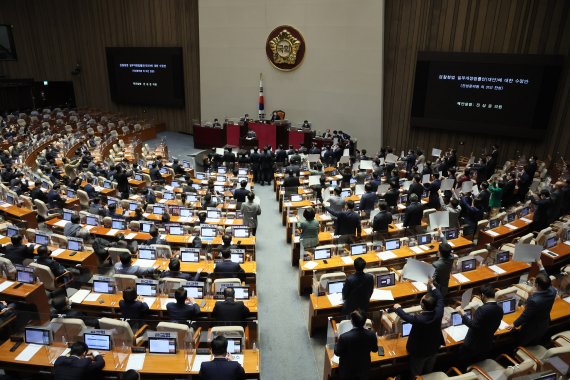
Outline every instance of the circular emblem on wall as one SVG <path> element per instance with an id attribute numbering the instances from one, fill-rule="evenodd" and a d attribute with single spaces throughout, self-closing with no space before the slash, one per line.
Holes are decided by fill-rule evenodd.
<path id="1" fill-rule="evenodd" d="M 292 27 L 287 25 L 276 27 L 269 35 L 266 44 L 266 53 L 269 60 L 275 68 L 285 71 L 290 71 L 296 69 L 301 63 L 304 57 L 305 51 L 305 41 L 299 31 Z"/>

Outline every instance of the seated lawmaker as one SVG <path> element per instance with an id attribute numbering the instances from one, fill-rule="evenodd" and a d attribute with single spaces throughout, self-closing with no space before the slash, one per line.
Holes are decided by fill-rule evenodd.
<path id="1" fill-rule="evenodd" d="M 80 223 L 80 216 L 81 215 L 73 213 L 71 217 L 71 221 L 64 226 L 63 234 L 67 237 L 78 237 L 79 232 L 82 228 L 82 225 Z"/>
<path id="2" fill-rule="evenodd" d="M 119 305 L 121 313 L 121 318 L 127 320 L 134 332 L 142 325 L 141 320 L 145 318 L 148 314 L 149 310 L 149 305 L 143 302 L 137 300 L 138 295 L 137 294 L 136 288 L 131 287 L 127 287 L 122 293 L 123 299 L 119 301 Z"/>
<path id="3" fill-rule="evenodd" d="M 11 237 L 11 244 L 7 245 L 4 249 L 4 257 L 10 260 L 14 264 L 23 264 L 23 261 L 27 259 L 34 259 L 34 253 L 33 255 L 34 248 L 22 244 L 23 237 L 19 234 L 16 234 Z"/>
<path id="4" fill-rule="evenodd" d="M 230 322 L 243 322 L 248 317 L 250 310 L 246 307 L 242 301 L 235 301 L 235 290 L 230 287 L 226 287 L 223 292 L 224 296 L 224 301 L 218 301 L 215 305 L 213 311 L 213 316 L 217 321 Z"/>
<path id="5" fill-rule="evenodd" d="M 175 298 L 176 302 L 171 302 L 166 305 L 167 313 L 171 321 L 174 322 L 184 324 L 189 324 L 188 320 L 189 321 L 194 320 L 200 313 L 200 308 L 192 297 L 188 297 L 186 289 L 182 287 L 175 290 Z"/>
<path id="6" fill-rule="evenodd" d="M 215 265 L 214 273 L 219 274 L 224 274 L 228 277 L 237 277 L 243 282 L 245 278 L 245 272 L 243 268 L 237 263 L 231 261 L 231 253 L 229 249 L 223 249 L 222 254 L 223 260 Z"/>
<path id="7" fill-rule="evenodd" d="M 160 278 L 179 278 L 189 281 L 193 278 L 190 273 L 181 272 L 180 270 L 181 264 L 179 258 L 175 257 L 172 257 L 169 262 L 169 270 L 161 273 Z"/>
<path id="8" fill-rule="evenodd" d="M 83 342 L 78 341 L 72 344 L 68 356 L 59 356 L 54 363 L 54 380 L 73 380 L 94 378 L 94 375 L 99 373 L 105 365 L 105 360 L 97 351 L 93 351 L 90 355 L 87 355 L 88 349 L 87 345 Z"/>
<path id="9" fill-rule="evenodd" d="M 212 361 L 208 361 L 201 363 L 199 375 L 201 380 L 218 380 L 222 379 L 227 380 L 241 380 L 245 379 L 245 372 L 243 367 L 237 361 L 233 361 L 231 354 L 228 354 L 227 349 L 228 343 L 226 338 L 222 336 L 218 336 L 212 340 L 211 345 L 212 354 L 214 356 Z"/>
<path id="10" fill-rule="evenodd" d="M 139 276 L 152 275 L 155 271 L 154 267 L 146 268 L 142 268 L 137 265 L 132 265 L 132 261 L 131 254 L 126 252 L 122 252 L 120 256 L 120 262 L 115 264 L 114 270 L 116 274 L 126 274 Z"/>

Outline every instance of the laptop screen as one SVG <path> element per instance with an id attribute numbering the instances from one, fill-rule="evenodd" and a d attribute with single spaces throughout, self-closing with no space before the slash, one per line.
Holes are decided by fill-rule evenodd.
<path id="1" fill-rule="evenodd" d="M 49 241 L 49 236 L 48 236 L 44 234 L 36 233 L 35 238 L 35 244 L 44 245 L 48 245 Z"/>
<path id="2" fill-rule="evenodd" d="M 507 214 L 507 222 L 513 222 L 516 218 L 516 213 L 512 212 L 514 213 L 511 213 Z"/>
<path id="3" fill-rule="evenodd" d="M 112 204 L 118 205 L 119 202 L 118 201 L 116 198 L 111 198 L 110 196 L 107 200 L 107 205 L 114 205 Z"/>
<path id="4" fill-rule="evenodd" d="M 241 352 L 241 339 L 237 338 L 231 338 L 227 339 L 228 344 L 227 347 L 227 352 L 231 354 L 240 354 Z"/>
<path id="5" fill-rule="evenodd" d="M 463 321 L 461 315 L 457 312 L 452 312 L 450 317 L 450 321 L 452 326 L 458 326 L 463 324 Z M 469 320 L 470 318 L 471 320 L 471 310 L 465 310 L 465 314 Z"/>
<path id="6" fill-rule="evenodd" d="M 207 218 L 210 219 L 220 219 L 221 217 L 221 211 L 217 209 L 211 209 L 207 210 Z"/>
<path id="7" fill-rule="evenodd" d="M 447 240 L 455 239 L 459 237 L 459 230 L 457 229 L 449 229 L 445 231 L 445 235 Z"/>
<path id="8" fill-rule="evenodd" d="M 403 323 L 402 326 L 402 337 L 406 337 L 409 336 L 410 333 L 412 328 L 412 324 L 410 323 Z"/>
<path id="9" fill-rule="evenodd" d="M 67 221 L 71 221 L 71 218 L 74 212 L 72 210 L 68 210 L 64 209 L 63 212 L 63 219 Z"/>
<path id="10" fill-rule="evenodd" d="M 180 251 L 181 261 L 184 262 L 199 262 L 200 257 L 200 249 L 198 248 L 182 248 Z"/>
<path id="11" fill-rule="evenodd" d="M 180 208 L 180 217 L 185 217 L 183 218 L 191 217 L 193 214 L 191 209 L 185 208 Z"/>
<path id="12" fill-rule="evenodd" d="M 492 230 L 493 229 L 499 226 L 500 222 L 500 220 L 495 218 L 496 219 L 493 219 L 489 220 L 489 226 Z"/>
<path id="13" fill-rule="evenodd" d="M 187 296 L 190 297 L 197 299 L 203 299 L 204 297 L 204 291 L 203 293 L 204 288 L 200 286 L 184 286 L 184 288 L 187 292 Z"/>
<path id="14" fill-rule="evenodd" d="M 463 260 L 461 263 L 461 270 L 462 272 L 471 271 L 476 269 L 476 259 L 475 258 L 471 259 Z"/>
<path id="15" fill-rule="evenodd" d="M 353 244 L 350 246 L 351 254 L 352 255 L 361 255 L 366 253 L 367 251 L 367 245 L 365 244 Z"/>
<path id="16" fill-rule="evenodd" d="M 13 205 L 15 204 L 15 201 L 13 196 L 9 194 L 7 194 L 6 197 L 6 202 Z"/>
<path id="17" fill-rule="evenodd" d="M 403 204 L 407 203 L 408 199 L 408 195 L 402 195 L 401 197 L 400 195 L 399 203 Z"/>
<path id="18" fill-rule="evenodd" d="M 222 175 L 218 175 L 217 177 L 216 175 L 216 182 L 226 182 L 226 176 Z"/>
<path id="19" fill-rule="evenodd" d="M 176 338 L 165 338 L 149 337 L 148 340 L 149 353 L 156 354 L 176 354 Z"/>
<path id="20" fill-rule="evenodd" d="M 201 236 L 204 237 L 215 237 L 217 234 L 217 228 L 215 227 L 201 227 Z"/>
<path id="21" fill-rule="evenodd" d="M 142 181 L 143 180 L 142 175 L 137 173 L 137 174 L 134 175 L 134 179 L 138 181 Z"/>
<path id="22" fill-rule="evenodd" d="M 523 207 L 520 211 L 520 217 L 524 217 L 529 214 L 529 207 Z"/>
<path id="23" fill-rule="evenodd" d="M 113 219 L 112 222 L 112 229 L 123 230 L 126 228 L 125 223 L 125 221 L 120 219 Z"/>
<path id="24" fill-rule="evenodd" d="M 17 227 L 9 226 L 7 227 L 7 231 L 6 233 L 8 237 L 11 237 L 19 233 L 19 229 Z"/>
<path id="25" fill-rule="evenodd" d="M 140 245 L 138 255 L 139 259 L 155 260 L 156 258 L 156 250 L 153 248 L 141 246 Z"/>
<path id="26" fill-rule="evenodd" d="M 553 236 L 549 238 L 548 238 L 545 243 L 545 248 L 551 248 L 557 245 L 558 241 L 558 237 L 557 236 Z"/>
<path id="27" fill-rule="evenodd" d="M 94 280 L 93 283 L 93 292 L 97 293 L 108 294 L 114 294 L 113 288 L 111 283 L 107 281 Z"/>
<path id="28" fill-rule="evenodd" d="M 395 273 L 389 273 L 385 274 L 381 274 L 377 275 L 377 287 L 379 288 L 396 285 L 395 284 Z"/>
<path id="29" fill-rule="evenodd" d="M 46 345 L 51 344 L 51 335 L 49 330 L 33 328 L 26 327 L 25 330 L 25 343 L 29 344 Z"/>
<path id="30" fill-rule="evenodd" d="M 33 273 L 34 272 L 23 271 L 19 271 L 18 269 L 16 278 L 18 282 L 24 283 L 27 284 L 31 284 L 35 283 L 35 277 Z"/>
<path id="31" fill-rule="evenodd" d="M 250 297 L 249 287 L 242 287 L 234 286 L 233 288 L 235 292 L 235 299 L 238 300 L 248 300 Z"/>
<path id="32" fill-rule="evenodd" d="M 103 187 L 107 189 L 111 189 L 112 188 L 112 184 L 111 181 L 104 181 L 103 186 Z"/>
<path id="33" fill-rule="evenodd" d="M 157 285 L 155 284 L 136 284 L 136 290 L 138 295 L 143 296 L 147 296 L 149 297 L 156 296 Z"/>
<path id="34" fill-rule="evenodd" d="M 87 216 L 86 219 L 86 224 L 92 226 L 98 226 L 99 224 L 99 217 L 95 216 Z"/>
<path id="35" fill-rule="evenodd" d="M 140 222 L 140 228 L 142 232 L 148 233 L 153 225 L 155 224 L 151 222 Z"/>
<path id="36" fill-rule="evenodd" d="M 135 211 L 136 209 L 139 205 L 138 203 L 130 202 L 129 205 L 129 211 Z"/>
<path id="37" fill-rule="evenodd" d="M 500 264 L 509 261 L 510 257 L 509 252 L 507 251 L 501 251 L 496 254 L 496 258 L 495 263 L 498 264 Z"/>
<path id="38" fill-rule="evenodd" d="M 111 350 L 111 335 L 104 335 L 85 333 L 84 336 L 84 341 L 87 346 L 90 350 L 94 350 L 109 351 Z"/>
<path id="39" fill-rule="evenodd" d="M 328 294 L 342 293 L 345 281 L 329 281 L 327 285 L 327 290 Z"/>
<path id="40" fill-rule="evenodd" d="M 302 195 L 298 194 L 292 194 L 290 198 L 291 202 L 298 202 L 302 201 Z"/>
<path id="41" fill-rule="evenodd" d="M 342 189 L 341 196 L 343 198 L 349 197 L 351 194 L 351 190 L 346 188 L 344 189 Z"/>
<path id="42" fill-rule="evenodd" d="M 164 214 L 165 212 L 165 211 L 164 207 L 158 206 L 153 206 L 153 214 L 160 215 Z"/>
<path id="43" fill-rule="evenodd" d="M 321 248 L 319 249 L 315 249 L 314 254 L 314 259 L 316 260 L 320 260 L 327 259 L 331 257 L 331 248 Z"/>
<path id="44" fill-rule="evenodd" d="M 70 198 L 75 198 L 75 191 L 74 191 L 70 189 L 68 189 L 66 193 L 67 197 Z"/>
<path id="45" fill-rule="evenodd" d="M 503 309 L 503 313 L 505 314 L 509 314 L 515 312 L 516 308 L 516 299 L 514 298 L 510 298 L 510 299 L 499 301 L 497 302 L 499 306 Z"/>
<path id="46" fill-rule="evenodd" d="M 163 199 L 168 200 L 172 200 L 176 197 L 175 196 L 173 192 L 167 192 L 163 193 Z"/>
<path id="47" fill-rule="evenodd" d="M 233 230 L 233 236 L 237 238 L 245 238 L 249 237 L 249 228 L 245 227 L 234 227 Z"/>
<path id="48" fill-rule="evenodd" d="M 400 247 L 400 240 L 398 239 L 394 239 L 390 240 L 386 240 L 385 243 L 385 248 L 387 251 L 392 250 L 399 249 Z"/>
<path id="49" fill-rule="evenodd" d="M 244 254 L 242 253 L 231 253 L 231 260 L 232 262 L 241 264 L 244 263 Z"/>
<path id="50" fill-rule="evenodd" d="M 168 234 L 173 235 L 180 236 L 184 235 L 184 230 L 182 226 L 178 225 L 170 225 L 168 228 Z"/>
<path id="51" fill-rule="evenodd" d="M 248 169 L 246 168 L 241 168 L 239 169 L 238 170 L 238 175 L 247 175 L 248 173 Z"/>
<path id="52" fill-rule="evenodd" d="M 423 245 L 431 243 L 432 239 L 432 238 L 431 234 L 425 234 L 421 235 L 418 235 L 417 237 L 417 241 L 419 245 Z"/>
<path id="53" fill-rule="evenodd" d="M 83 241 L 82 239 L 78 239 L 68 238 L 67 247 L 68 250 L 77 251 L 83 251 Z"/>
<path id="54" fill-rule="evenodd" d="M 228 173 L 227 172 L 227 168 L 223 166 L 219 166 L 217 170 L 217 173 L 222 174 Z"/>

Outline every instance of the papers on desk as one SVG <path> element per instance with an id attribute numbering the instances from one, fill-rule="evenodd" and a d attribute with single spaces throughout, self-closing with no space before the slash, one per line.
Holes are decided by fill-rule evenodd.
<path id="1" fill-rule="evenodd" d="M 101 192 L 104 188 L 100 186 L 96 185 L 95 184 L 94 188 L 96 192 Z"/>
<path id="2" fill-rule="evenodd" d="M 542 252 L 542 246 L 532 244 L 528 244 L 520 243 L 515 245 L 515 250 L 513 256 L 513 261 L 520 261 L 530 263 L 535 262 L 540 256 Z"/>
<path id="3" fill-rule="evenodd" d="M 220 221 L 220 219 L 206 219 L 205 223 L 208 224 L 212 224 L 221 222 Z"/>
<path id="4" fill-rule="evenodd" d="M 412 284 L 418 291 L 422 292 L 426 292 L 427 290 L 427 285 L 425 283 L 421 282 L 412 282 Z"/>
<path id="5" fill-rule="evenodd" d="M 458 282 L 462 283 L 466 283 L 470 281 L 466 276 L 461 273 L 457 273 L 452 275 Z"/>
<path id="6" fill-rule="evenodd" d="M 505 330 L 509 325 L 509 324 L 505 322 L 502 319 L 498 328 L 498 330 Z"/>
<path id="7" fill-rule="evenodd" d="M 146 303 L 150 308 L 153 305 L 156 300 L 156 297 L 142 297 L 144 303 Z"/>
<path id="8" fill-rule="evenodd" d="M 425 245 L 421 245 L 419 246 L 422 250 L 427 251 L 429 251 L 431 248 L 429 246 Z"/>
<path id="9" fill-rule="evenodd" d="M 27 362 L 31 360 L 36 353 L 43 347 L 42 345 L 30 344 L 15 358 L 16 359 L 14 360 Z"/>
<path id="10" fill-rule="evenodd" d="M 361 161 L 360 162 L 360 169 L 363 170 L 373 170 L 373 161 L 369 160 L 363 160 Z"/>
<path id="11" fill-rule="evenodd" d="M 55 226 L 60 227 L 65 227 L 65 225 L 69 222 L 66 220 L 60 220 L 54 224 Z"/>
<path id="12" fill-rule="evenodd" d="M 104 235 L 109 236 L 114 236 L 120 231 L 116 229 L 115 229 L 111 229 Z"/>
<path id="13" fill-rule="evenodd" d="M 311 270 L 317 267 L 318 265 L 318 263 L 314 261 L 308 261 L 310 262 L 306 262 L 303 266 L 303 269 L 307 270 Z"/>
<path id="14" fill-rule="evenodd" d="M 469 329 L 466 325 L 460 325 L 456 326 L 450 326 L 443 330 L 456 342 L 459 342 L 464 340 L 467 333 Z"/>
<path id="15" fill-rule="evenodd" d="M 157 202 L 163 204 L 167 202 L 167 200 L 163 198 L 164 199 L 161 199 Z"/>
<path id="16" fill-rule="evenodd" d="M 3 203 L 5 202 L 1 203 L 0 202 L 0 207 L 5 208 L 10 208 L 8 207 L 13 206 L 9 203 Z"/>
<path id="17" fill-rule="evenodd" d="M 150 268 L 154 266 L 156 262 L 156 260 L 142 259 L 137 259 L 134 265 L 136 265 L 142 268 Z"/>
<path id="18" fill-rule="evenodd" d="M 101 293 L 97 293 L 91 292 L 90 294 L 85 297 L 84 301 L 89 302 L 96 302 L 99 298 L 101 295 Z"/>
<path id="19" fill-rule="evenodd" d="M 349 256 L 344 256 L 342 258 L 341 256 L 341 260 L 344 262 L 342 263 L 349 265 L 353 264 L 353 259 Z"/>
<path id="20" fill-rule="evenodd" d="M 292 202 L 284 202 L 284 207 L 290 207 L 292 206 Z"/>
<path id="21" fill-rule="evenodd" d="M 415 247 L 410 247 L 410 248 L 414 253 L 418 254 L 422 254 L 424 251 L 418 246 L 413 246 Z"/>
<path id="22" fill-rule="evenodd" d="M 488 234 L 494 237 L 498 236 L 500 234 L 496 232 L 491 230 L 487 230 L 489 231 L 484 231 Z"/>
<path id="23" fill-rule="evenodd" d="M 143 366 L 144 368 L 144 363 L 146 354 L 144 353 L 130 353 L 129 358 L 125 368 L 125 371 L 131 369 L 138 371 L 142 370 Z"/>
<path id="24" fill-rule="evenodd" d="M 80 289 L 74 294 L 70 297 L 70 301 L 73 303 L 78 303 L 78 304 L 82 303 L 85 298 L 90 294 L 90 291 L 87 289 Z"/>
<path id="25" fill-rule="evenodd" d="M 130 240 L 134 239 L 137 235 L 137 233 L 130 233 L 126 235 L 125 238 L 129 240 Z"/>
<path id="26" fill-rule="evenodd" d="M 531 220 L 527 218 L 523 217 L 519 219 L 523 221 L 526 223 L 532 223 L 532 220 Z"/>
<path id="27" fill-rule="evenodd" d="M 570 240 L 566 240 L 568 241 L 564 241 L 563 243 L 570 246 Z"/>
<path id="28" fill-rule="evenodd" d="M 60 354 L 52 358 L 54 359 L 51 360 L 51 364 L 55 364 L 54 363 L 57 359 L 57 358 L 62 356 L 66 356 L 69 354 L 70 350 L 70 348 L 65 348 Z M 49 347 L 50 352 L 54 352 L 52 350 L 57 347 Z M 57 349 L 60 349 L 58 346 Z"/>
<path id="29" fill-rule="evenodd" d="M 432 265 L 425 262 L 414 259 L 409 258 L 406 263 L 402 271 L 402 277 L 415 281 L 427 283 L 428 279 L 432 277 L 435 271 L 435 269 Z"/>
<path id="30" fill-rule="evenodd" d="M 192 365 L 191 372 L 199 372 L 201 367 L 202 362 L 208 362 L 212 360 L 212 356 L 208 354 L 206 355 L 195 355 Z"/>
<path id="31" fill-rule="evenodd" d="M 65 252 L 65 249 L 59 248 L 55 250 L 49 255 L 52 257 L 56 257 L 62 253 Z"/>
<path id="32" fill-rule="evenodd" d="M 391 251 L 383 251 L 385 252 L 381 252 L 377 253 L 378 258 L 383 261 L 389 260 L 392 259 L 399 257 Z"/>
<path id="33" fill-rule="evenodd" d="M 335 293 L 333 294 L 328 294 L 327 297 L 332 306 L 338 306 L 343 304 L 342 293 Z"/>
<path id="34" fill-rule="evenodd" d="M 381 301 L 389 301 L 394 300 L 392 293 L 390 290 L 384 290 L 376 288 L 375 288 L 371 297 L 372 300 Z"/>
<path id="35" fill-rule="evenodd" d="M 339 363 L 339 357 L 337 355 L 333 355 L 331 359 L 331 362 L 338 365 Z"/>
<path id="36" fill-rule="evenodd" d="M 86 225 L 86 226 L 83 227 L 88 231 L 92 231 L 90 230 L 92 229 L 97 226 L 90 225 Z"/>
<path id="37" fill-rule="evenodd" d="M 563 299 L 563 300 L 568 303 L 570 303 L 570 296 L 568 296 Z"/>
<path id="38" fill-rule="evenodd" d="M 430 229 L 434 229 L 438 227 L 443 227 L 445 228 L 449 227 L 449 212 L 447 211 L 438 211 L 430 214 L 429 215 L 429 221 Z"/>
<path id="39" fill-rule="evenodd" d="M 493 266 L 489 266 L 489 270 L 490 269 L 497 274 L 502 274 L 507 272 L 505 270 L 501 268 L 496 265 L 491 265 Z"/>
<path id="40" fill-rule="evenodd" d="M 5 281 L 0 284 L 0 292 L 4 291 L 5 290 L 11 286 L 15 283 L 12 281 Z"/>
<path id="41" fill-rule="evenodd" d="M 518 227 L 515 226 L 510 224 L 511 223 L 508 223 L 504 225 L 506 227 L 512 230 L 514 230 L 518 228 Z"/>
<path id="42" fill-rule="evenodd" d="M 168 303 L 175 302 L 177 301 L 173 298 L 162 298 L 160 299 L 161 309 L 166 309 L 166 306 Z"/>
<path id="43" fill-rule="evenodd" d="M 148 217 L 151 215 L 150 213 L 146 212 L 144 214 L 143 212 L 143 217 L 147 218 Z"/>

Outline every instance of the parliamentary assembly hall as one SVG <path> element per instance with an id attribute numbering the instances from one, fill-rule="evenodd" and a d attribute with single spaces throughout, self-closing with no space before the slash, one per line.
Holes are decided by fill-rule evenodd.
<path id="1" fill-rule="evenodd" d="M 570 130 L 570 0 L 0 0 L 0 380 L 562 380 L 570 378 Z"/>

